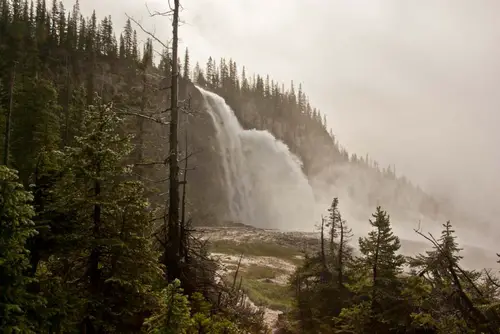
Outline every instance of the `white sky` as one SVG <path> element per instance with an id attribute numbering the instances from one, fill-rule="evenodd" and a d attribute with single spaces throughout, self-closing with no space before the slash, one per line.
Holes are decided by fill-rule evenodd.
<path id="1" fill-rule="evenodd" d="M 500 169 L 500 134 L 497 130 L 500 120 L 500 22 L 498 18 L 500 2 L 496 0 L 270 0 L 180 0 L 184 7 L 182 17 L 186 23 L 180 30 L 183 46 L 189 47 L 192 58 L 204 64 L 208 56 L 232 58 L 252 72 L 270 74 L 273 79 L 288 83 L 293 79 L 297 83 L 301 82 L 313 105 L 327 113 L 329 122 L 342 145 L 352 152 L 363 155 L 367 152 L 383 164 L 396 164 L 397 169 L 433 192 L 447 193 L 482 210 L 486 208 L 499 211 L 496 207 L 500 185 L 497 173 Z M 126 13 L 140 20 L 150 27 L 154 25 L 158 36 L 168 39 L 171 27 L 167 18 L 152 20 L 148 16 L 144 0 L 80 0 L 81 9 L 88 14 L 95 8 L 99 17 L 111 14 L 117 30 L 123 26 Z M 167 0 L 148 0 L 149 9 L 165 10 Z M 74 0 L 62 0 L 69 9 Z"/>

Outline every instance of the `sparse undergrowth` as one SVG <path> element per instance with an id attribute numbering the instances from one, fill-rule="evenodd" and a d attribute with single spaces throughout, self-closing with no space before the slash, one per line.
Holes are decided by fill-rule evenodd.
<path id="1" fill-rule="evenodd" d="M 243 281 L 242 287 L 252 301 L 259 306 L 264 306 L 273 310 L 286 311 L 291 309 L 293 300 L 293 296 L 288 286 L 279 285 L 273 282 L 268 282 L 264 280 L 248 279 Z"/>
<path id="2" fill-rule="evenodd" d="M 249 236 L 247 229 L 242 228 L 240 233 L 231 236 L 235 239 L 229 239 L 227 235 L 214 234 L 209 243 L 209 250 L 212 254 L 227 255 L 227 257 L 221 255 L 221 260 L 226 270 L 223 278 L 227 285 L 232 285 L 234 280 L 234 273 L 237 268 L 238 258 L 242 255 L 242 260 L 238 272 L 237 285 L 241 280 L 241 287 L 248 297 L 255 305 L 278 311 L 287 311 L 292 308 L 293 294 L 288 284 L 288 279 L 295 267 L 302 265 L 304 243 L 296 242 L 286 239 L 284 235 L 271 233 L 264 235 Z M 231 232 L 223 230 L 223 234 Z"/>
<path id="3" fill-rule="evenodd" d="M 286 270 L 252 264 L 246 267 L 242 267 L 241 266 L 237 276 L 242 278 L 242 288 L 253 303 L 258 306 L 263 306 L 275 310 L 284 311 L 289 310 L 292 306 L 293 295 L 286 281 L 282 284 L 272 280 L 288 274 Z M 234 276 L 234 271 L 225 276 L 224 279 L 227 284 L 233 284 Z"/>

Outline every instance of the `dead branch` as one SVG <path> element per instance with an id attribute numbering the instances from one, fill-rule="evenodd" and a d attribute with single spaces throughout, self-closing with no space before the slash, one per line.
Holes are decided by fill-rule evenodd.
<path id="1" fill-rule="evenodd" d="M 168 11 L 162 12 L 156 11 L 152 12 L 149 8 L 149 7 L 146 3 L 146 7 L 148 12 L 150 16 L 150 17 L 159 16 L 166 16 L 173 15 L 173 9 L 172 9 Z"/>
<path id="2" fill-rule="evenodd" d="M 142 118 L 158 123 L 162 125 L 169 125 L 170 123 L 171 122 L 167 122 L 159 118 L 157 118 L 142 114 L 129 111 L 120 111 L 121 114 L 125 115 L 134 116 Z"/>
<path id="3" fill-rule="evenodd" d="M 147 166 L 160 165 L 164 165 L 168 162 L 164 161 L 156 161 L 152 162 L 149 162 L 145 163 L 147 162 L 141 163 L 135 163 L 134 166 Z"/>
<path id="4" fill-rule="evenodd" d="M 161 239 L 158 235 L 159 234 L 158 232 L 153 234 L 156 239 L 161 245 L 163 247 L 167 246 L 166 245 L 164 241 L 162 240 Z"/>
<path id="5" fill-rule="evenodd" d="M 133 166 L 146 166 L 161 165 L 165 165 L 169 163 L 170 157 L 169 155 L 167 158 L 162 161 L 141 162 L 134 163 Z M 201 148 L 200 150 L 196 150 L 186 155 L 186 156 L 179 160 L 179 162 L 182 162 L 188 159 L 194 155 L 201 152 Z"/>
<path id="6" fill-rule="evenodd" d="M 497 280 L 492 277 L 490 272 L 489 271 L 485 269 L 484 271 L 486 275 L 489 282 L 493 285 L 498 288 L 500 288 L 500 285 Z"/>
<path id="7" fill-rule="evenodd" d="M 236 270 L 235 271 L 234 275 L 232 288 L 234 289 L 236 285 L 236 282 L 238 275 L 241 264 L 241 262 L 243 258 L 243 254 L 241 254 L 239 258 L 239 259 Z"/>
<path id="8" fill-rule="evenodd" d="M 133 22 L 145 33 L 161 45 L 167 50 L 172 48 L 170 47 L 162 41 L 153 33 L 144 28 L 142 24 L 140 23 L 135 19 L 127 14 L 125 15 Z"/>
<path id="9" fill-rule="evenodd" d="M 455 270 L 455 267 L 457 267 L 461 273 L 465 273 L 450 257 L 448 253 L 442 249 L 438 242 L 430 232 L 429 237 L 425 235 L 421 232 L 417 230 L 413 230 L 418 234 L 433 244 L 436 249 L 447 259 L 448 264 L 446 266 L 451 275 L 452 280 L 460 299 L 464 302 L 467 312 L 462 312 L 463 316 L 469 318 L 477 323 L 484 324 L 487 326 L 490 333 L 497 333 L 491 326 L 490 322 L 483 313 L 476 308 L 471 300 L 464 291 L 461 283 Z M 470 283 L 478 290 L 474 283 L 465 275 Z"/>

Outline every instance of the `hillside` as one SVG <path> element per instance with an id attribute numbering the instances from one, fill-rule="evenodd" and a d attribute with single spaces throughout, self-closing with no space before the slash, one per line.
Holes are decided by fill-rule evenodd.
<path id="1" fill-rule="evenodd" d="M 163 58 L 156 57 L 150 40 L 144 47 L 138 45 L 135 31 L 129 21 L 117 41 L 110 16 L 101 21 L 95 16 L 84 20 L 76 7 L 66 16 L 58 5 L 51 11 L 33 8 L 19 2 L 12 9 L 12 22 L 3 20 L 0 44 L 14 46 L 3 50 L 2 65 L 2 111 L 9 109 L 9 89 L 12 77 L 17 74 L 12 93 L 17 93 L 12 114 L 12 142 L 10 155 L 13 166 L 19 170 L 23 183 L 28 184 L 34 175 L 36 158 L 44 148 L 61 147 L 70 143 L 79 130 L 79 114 L 93 98 L 95 89 L 104 101 L 113 101 L 116 107 L 131 112 L 157 115 L 167 122 L 167 114 L 157 114 L 166 102 L 161 86 L 164 78 L 168 79 L 169 52 L 163 52 Z M 343 150 L 328 127 L 335 128 L 335 124 L 327 125 L 324 115 L 312 106 L 301 86 L 293 83 L 287 87 L 263 76 L 248 74 L 231 59 L 209 60 L 203 69 L 199 64 L 191 66 L 187 49 L 182 64 L 181 81 L 190 80 L 223 96 L 233 109 L 244 127 L 268 130 L 302 159 L 304 171 L 319 192 L 327 193 L 326 197 L 339 196 L 370 210 L 379 203 L 396 213 L 410 211 L 436 217 L 440 210 L 438 203 L 403 177 L 395 174 L 394 167 L 382 168 L 367 156 L 361 157 Z M 190 176 L 197 182 L 189 182 L 188 196 L 193 204 L 191 209 L 199 212 L 199 219 L 219 220 L 224 209 L 217 190 L 204 195 L 205 188 L 217 189 L 215 155 L 206 151 L 215 147 L 204 139 L 214 133 L 210 121 L 206 118 L 198 101 L 189 101 L 200 108 L 199 112 L 185 114 L 187 123 L 181 120 L 181 132 L 187 131 L 190 148 L 190 163 L 198 167 Z M 157 180 L 165 177 L 153 161 L 161 160 L 166 148 L 165 129 L 160 124 L 129 115 L 126 130 L 137 138 L 134 158 L 148 161 L 136 169 L 138 174 L 145 173 L 142 180 Z M 38 129 L 39 136 L 32 136 L 26 129 Z M 2 9 L 6 18 L 10 15 L 5 1 Z M 29 107 L 18 101 L 33 101 Z M 30 116 L 38 105 L 43 108 Z M 181 89 L 181 98 L 185 96 L 186 89 Z M 206 186 L 201 180 L 209 180 Z"/>

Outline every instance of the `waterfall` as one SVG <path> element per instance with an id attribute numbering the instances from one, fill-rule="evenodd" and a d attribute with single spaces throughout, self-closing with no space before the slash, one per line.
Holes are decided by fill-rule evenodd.
<path id="1" fill-rule="evenodd" d="M 315 201 L 312 189 L 306 177 L 302 171 L 300 159 L 290 152 L 287 146 L 267 131 L 251 130 L 244 130 L 239 123 L 233 111 L 225 102 L 223 98 L 213 93 L 197 87 L 203 96 L 207 111 L 211 117 L 214 125 L 223 169 L 223 181 L 227 194 L 227 201 L 232 220 L 251 225 L 267 228 L 292 229 L 310 229 L 315 220 Z"/>

